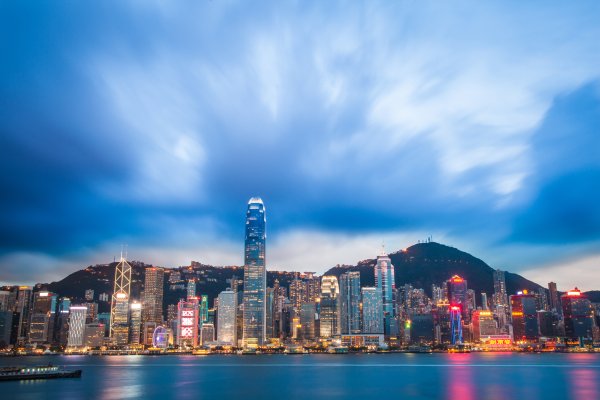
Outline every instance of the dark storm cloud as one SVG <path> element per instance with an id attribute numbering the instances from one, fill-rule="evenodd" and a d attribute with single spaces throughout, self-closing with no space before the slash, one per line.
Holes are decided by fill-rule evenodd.
<path id="1" fill-rule="evenodd" d="M 532 149 L 536 172 L 528 181 L 530 195 L 532 200 L 523 211 L 517 214 L 514 238 L 521 241 L 537 243 L 569 243 L 592 240 L 600 238 L 600 206 L 598 200 L 600 196 L 600 88 L 598 83 L 592 83 L 556 99 L 538 130 L 533 134 Z"/>
<path id="2" fill-rule="evenodd" d="M 463 240 L 474 238 L 492 254 L 494 244 L 576 242 L 598 239 L 598 148 L 598 43 L 589 39 L 599 32 L 587 8 L 549 9 L 541 19 L 535 6 L 512 9 L 463 5 L 445 10 L 424 6 L 386 3 L 270 5 L 193 2 L 186 4 L 119 2 L 84 3 L 5 2 L 0 5 L 0 187 L 0 265 L 14 277 L 25 263 L 46 274 L 62 256 L 86 265 L 86 256 L 126 240 L 140 248 L 168 251 L 175 243 L 203 254 L 222 241 L 240 242 L 245 203 L 250 196 L 261 195 L 268 207 L 270 237 L 296 230 L 313 230 L 323 242 L 329 234 L 367 235 L 435 231 Z M 479 17 L 464 22 L 463 11 L 468 9 Z"/>

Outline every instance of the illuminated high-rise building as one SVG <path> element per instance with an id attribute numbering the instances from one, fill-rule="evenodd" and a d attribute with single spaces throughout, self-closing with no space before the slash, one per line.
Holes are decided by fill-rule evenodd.
<path id="1" fill-rule="evenodd" d="M 30 322 L 30 314 L 32 298 L 32 288 L 29 286 L 19 286 L 18 288 L 16 301 L 15 312 L 18 314 L 13 317 L 18 318 L 18 321 L 12 321 L 18 324 L 17 333 L 17 343 L 21 345 L 25 343 L 28 337 Z"/>
<path id="2" fill-rule="evenodd" d="M 356 271 L 352 271 L 340 275 L 339 285 L 340 287 L 340 302 L 341 324 L 340 328 L 341 334 L 357 334 L 361 332 L 360 315 L 361 292 L 360 289 L 360 272 Z"/>
<path id="3" fill-rule="evenodd" d="M 187 301 L 181 300 L 178 304 L 178 309 L 177 326 L 178 330 L 177 339 L 177 344 L 183 348 L 192 348 L 197 346 L 198 342 L 199 310 L 199 306 L 197 298 L 193 298 Z"/>
<path id="4" fill-rule="evenodd" d="M 218 295 L 217 326 L 217 341 L 222 344 L 235 345 L 237 344 L 236 329 L 237 297 L 235 292 L 231 290 L 225 290 Z"/>
<path id="5" fill-rule="evenodd" d="M 496 322 L 491 311 L 485 310 L 475 310 L 472 315 L 473 341 L 479 341 L 481 337 L 489 336 L 498 334 Z"/>
<path id="6" fill-rule="evenodd" d="M 110 336 L 114 344 L 119 345 L 127 345 L 129 338 L 129 305 L 131 285 L 131 276 L 132 270 L 131 266 L 122 255 L 120 261 L 117 265 L 115 271 L 114 289 L 112 294 L 110 322 Z"/>
<path id="7" fill-rule="evenodd" d="M 305 302 L 306 286 L 305 282 L 300 279 L 298 274 L 295 279 L 290 282 L 289 291 L 290 295 L 289 297 L 291 302 L 296 310 L 299 311 L 304 300 Z"/>
<path id="8" fill-rule="evenodd" d="M 29 332 L 29 343 L 46 343 L 52 340 L 52 334 L 51 330 L 54 325 L 52 319 L 57 306 L 57 295 L 54 294 L 47 291 L 42 291 L 34 293 Z"/>
<path id="9" fill-rule="evenodd" d="M 391 260 L 382 247 L 382 252 L 377 258 L 377 262 L 374 270 L 375 274 L 375 280 L 376 286 L 382 298 L 382 302 L 384 318 L 384 334 L 387 336 L 396 336 L 398 333 L 398 327 L 395 313 L 394 300 L 395 285 L 394 268 L 391 262 Z"/>
<path id="10" fill-rule="evenodd" d="M 300 315 L 301 333 L 302 339 L 305 341 L 311 341 L 315 339 L 316 333 L 316 303 L 312 302 L 310 303 L 303 303 L 301 308 Z"/>
<path id="11" fill-rule="evenodd" d="M 200 344 L 202 345 L 206 345 L 212 342 L 214 342 L 215 338 L 214 339 L 215 333 L 215 328 L 213 323 L 204 323 L 202 326 L 200 333 Z"/>
<path id="12" fill-rule="evenodd" d="M 493 272 L 494 291 L 493 298 L 493 302 L 495 306 L 502 305 L 506 310 L 508 307 L 508 298 L 506 286 L 505 275 L 505 271 L 504 271 L 498 269 Z"/>
<path id="13" fill-rule="evenodd" d="M 90 348 L 97 348 L 103 346 L 104 338 L 105 328 L 104 324 L 95 322 L 97 323 L 90 323 L 85 325 L 84 340 L 84 346 Z"/>
<path id="14" fill-rule="evenodd" d="M 243 314 L 243 335 L 242 339 L 244 347 L 254 347 L 263 344 L 266 335 L 265 312 L 266 272 L 266 210 L 262 199 L 254 197 L 249 200 L 246 218 L 245 234 L 244 269 Z"/>
<path id="15" fill-rule="evenodd" d="M 555 282 L 549 282 L 548 285 L 549 292 L 550 298 L 550 309 L 561 314 L 562 310 L 560 302 L 560 298 L 559 294 L 557 290 L 557 286 Z"/>
<path id="16" fill-rule="evenodd" d="M 450 305 L 450 310 L 451 332 L 451 342 L 453 345 L 462 343 L 463 341 L 462 317 L 461 305 Z"/>
<path id="17" fill-rule="evenodd" d="M 565 333 L 566 337 L 573 339 L 577 339 L 592 338 L 594 323 L 592 306 L 590 300 L 585 296 L 581 292 L 578 288 L 569 291 L 565 294 L 561 296 L 562 310 L 564 319 Z"/>
<path id="18" fill-rule="evenodd" d="M 136 301 L 133 301 L 130 306 L 130 332 L 129 343 L 135 345 L 140 344 L 141 337 L 142 321 L 142 304 Z"/>
<path id="19" fill-rule="evenodd" d="M 199 308 L 199 318 L 200 326 L 201 326 L 205 323 L 206 323 L 210 322 L 209 318 L 208 297 L 207 295 L 203 295 L 200 297 Z"/>
<path id="20" fill-rule="evenodd" d="M 323 276 L 321 280 L 320 319 L 320 337 L 331 337 L 340 334 L 339 302 L 339 286 L 337 278 L 333 276 Z"/>
<path id="21" fill-rule="evenodd" d="M 66 346 L 68 341 L 68 337 L 69 323 L 68 323 L 71 304 L 71 300 L 67 297 L 63 297 L 59 299 L 58 307 L 58 311 L 56 317 L 56 326 L 54 330 L 54 334 L 55 336 L 53 342 L 58 344 L 62 346 Z"/>
<path id="22" fill-rule="evenodd" d="M 487 293 L 483 292 L 481 294 L 482 310 L 489 310 L 489 307 Z"/>
<path id="23" fill-rule="evenodd" d="M 526 290 L 510 296 L 510 302 L 514 341 L 533 340 L 537 339 L 539 336 L 538 315 L 537 314 L 536 299 L 535 295 L 530 294 Z"/>
<path id="24" fill-rule="evenodd" d="M 86 318 L 87 314 L 87 306 L 80 306 L 74 305 L 70 307 L 69 311 L 68 326 L 68 336 L 67 347 L 82 347 L 84 346 Z"/>
<path id="25" fill-rule="evenodd" d="M 373 287 L 361 287 L 362 307 L 362 334 L 383 334 L 384 332 L 383 319 L 384 321 L 382 298 L 377 288 Z"/>
<path id="26" fill-rule="evenodd" d="M 188 280 L 186 288 L 187 295 L 187 299 L 189 300 L 196 297 L 196 281 L 195 279 L 191 279 L 189 280 Z"/>
<path id="27" fill-rule="evenodd" d="M 459 306 L 461 311 L 461 316 L 463 321 L 469 321 L 469 313 L 470 307 L 468 299 L 469 299 L 467 285 L 467 281 L 458 275 L 455 275 L 447 281 L 448 299 L 451 306 Z"/>
<path id="28" fill-rule="evenodd" d="M 161 324 L 163 320 L 163 302 L 164 280 L 164 269 L 157 267 L 149 267 L 145 269 L 145 279 L 143 305 L 143 322 L 153 322 L 157 324 Z"/>

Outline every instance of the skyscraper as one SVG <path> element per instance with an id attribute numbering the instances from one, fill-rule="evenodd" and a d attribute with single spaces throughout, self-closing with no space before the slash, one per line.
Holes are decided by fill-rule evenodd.
<path id="1" fill-rule="evenodd" d="M 235 292 L 231 290 L 225 290 L 218 295 L 217 326 L 217 340 L 222 344 L 237 345 L 236 330 L 237 297 Z"/>
<path id="2" fill-rule="evenodd" d="M 537 339 L 539 335 L 539 331 L 537 310 L 536 303 L 536 297 L 524 290 L 515 295 L 510 295 L 510 302 L 513 331 L 513 337 L 514 341 L 531 340 Z"/>
<path id="3" fill-rule="evenodd" d="M 161 324 L 163 320 L 163 301 L 164 279 L 164 269 L 156 267 L 149 267 L 145 269 L 145 283 L 144 288 L 143 311 L 143 322 L 153 322 L 157 324 Z"/>
<path id="4" fill-rule="evenodd" d="M 132 270 L 131 266 L 121 254 L 121 260 L 117 265 L 115 271 L 114 289 L 113 291 L 111 305 L 110 337 L 116 345 L 127 345 L 129 338 L 129 304 L 131 281 L 131 274 Z"/>
<path id="5" fill-rule="evenodd" d="M 569 291 L 561 297 L 562 308 L 564 319 L 565 331 L 566 337 L 573 339 L 592 338 L 592 330 L 594 325 L 593 316 L 593 312 L 590 300 L 583 295 L 579 289 L 576 288 Z"/>
<path id="6" fill-rule="evenodd" d="M 553 310 L 559 313 L 563 312 L 562 311 L 560 303 L 560 298 L 557 290 L 557 286 L 555 282 L 550 282 L 549 281 L 548 286 L 550 297 L 550 306 L 551 310 Z"/>
<path id="7" fill-rule="evenodd" d="M 383 319 L 383 311 L 382 298 L 377 288 L 373 287 L 364 287 L 361 289 L 362 303 L 362 333 L 367 334 L 384 334 Z"/>
<path id="8" fill-rule="evenodd" d="M 69 312 L 68 325 L 69 325 L 68 332 L 68 336 L 67 347 L 80 347 L 84 346 L 85 327 L 85 323 L 87 314 L 87 306 L 75 306 L 70 306 Z"/>
<path id="9" fill-rule="evenodd" d="M 462 320 L 469 322 L 469 315 L 468 290 L 467 281 L 459 276 L 455 274 L 451 279 L 447 281 L 448 298 L 451 306 L 456 306 L 460 307 Z"/>
<path id="10" fill-rule="evenodd" d="M 189 300 L 196 297 L 196 283 L 195 279 L 190 279 L 187 284 L 186 290 L 187 292 L 187 299 Z"/>
<path id="11" fill-rule="evenodd" d="M 482 310 L 489 310 L 488 302 L 487 293 L 483 292 L 482 291 L 481 296 Z"/>
<path id="12" fill-rule="evenodd" d="M 54 312 L 57 305 L 57 296 L 54 294 L 47 291 L 42 291 L 34 293 L 33 307 L 31 311 L 31 317 L 29 333 L 29 343 L 44 343 L 48 342 L 52 339 L 50 330 L 53 325 L 50 318 L 54 317 Z"/>
<path id="13" fill-rule="evenodd" d="M 339 329 L 340 327 L 338 304 L 339 292 L 339 286 L 337 278 L 333 276 L 323 276 L 321 280 L 320 321 L 320 337 L 331 337 L 340 333 Z"/>
<path id="14" fill-rule="evenodd" d="M 178 328 L 177 343 L 180 347 L 187 348 L 192 348 L 198 345 L 198 335 L 199 307 L 197 298 L 193 298 L 188 301 L 181 300 L 178 304 L 178 315 L 177 319 L 178 323 Z"/>
<path id="15" fill-rule="evenodd" d="M 508 299 L 506 287 L 505 276 L 505 271 L 503 271 L 498 269 L 493 272 L 494 292 L 493 299 L 494 306 L 503 305 L 506 309 L 508 305 Z"/>
<path id="16" fill-rule="evenodd" d="M 129 343 L 135 345 L 140 344 L 142 324 L 142 304 L 135 301 L 130 304 L 130 334 Z"/>
<path id="17" fill-rule="evenodd" d="M 355 334 L 360 333 L 360 303 L 361 299 L 360 284 L 360 272 L 355 271 L 345 273 L 340 276 L 340 293 L 341 329 L 341 334 Z"/>
<path id="18" fill-rule="evenodd" d="M 384 319 L 384 334 L 387 336 L 394 336 L 398 334 L 394 303 L 395 282 L 394 271 L 394 267 L 391 262 L 391 260 L 382 247 L 382 253 L 377 258 L 377 263 L 375 267 L 375 279 L 376 285 L 382 299 Z"/>
<path id="19" fill-rule="evenodd" d="M 15 311 L 19 314 L 12 318 L 18 318 L 17 338 L 17 343 L 24 344 L 27 338 L 28 338 L 30 322 L 30 314 L 32 298 L 32 288 L 29 286 L 19 286 L 17 292 L 16 307 Z M 17 323 L 17 321 L 13 321 L 13 323 Z"/>
<path id="20" fill-rule="evenodd" d="M 243 347 L 255 347 L 264 343 L 265 337 L 265 303 L 266 281 L 266 261 L 265 257 L 266 237 L 266 210 L 262 200 L 256 196 L 249 200 L 246 217 L 245 238 L 244 279 L 243 306 Z"/>

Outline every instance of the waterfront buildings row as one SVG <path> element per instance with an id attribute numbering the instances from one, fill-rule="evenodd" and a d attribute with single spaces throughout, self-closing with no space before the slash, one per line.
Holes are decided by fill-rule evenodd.
<path id="1" fill-rule="evenodd" d="M 124 257 L 116 264 L 109 313 L 99 313 L 93 289 L 85 290 L 84 300 L 72 303 L 70 298 L 25 286 L 9 288 L 0 292 L 0 345 L 49 345 L 72 349 L 105 347 L 124 348 L 165 348 L 169 346 L 190 349 L 208 345 L 253 348 L 268 345 L 293 344 L 316 345 L 329 342 L 357 346 L 400 346 L 413 344 L 446 346 L 459 345 L 466 342 L 497 346 L 546 342 L 558 344 L 589 345 L 598 340 L 597 313 L 588 299 L 576 289 L 561 295 L 552 281 L 547 291 L 507 293 L 504 271 L 496 270 L 492 275 L 494 294 L 480 293 L 480 302 L 465 277 L 455 275 L 427 290 L 406 284 L 397 288 L 391 258 L 382 250 L 372 270 L 374 286 L 363 286 L 360 272 L 349 269 L 337 275 L 318 276 L 309 272 L 296 274 L 293 280 L 283 287 L 277 279 L 271 288 L 266 283 L 266 208 L 261 199 L 255 197 L 249 200 L 246 214 L 243 287 L 240 291 L 236 277 L 229 280 L 231 286 L 212 299 L 205 295 L 198 296 L 195 278 L 181 284 L 181 277 L 171 273 L 168 284 L 185 291 L 185 298 L 164 308 L 165 269 L 157 267 L 145 268 L 143 293 L 134 299 L 131 292 L 132 267 Z"/>

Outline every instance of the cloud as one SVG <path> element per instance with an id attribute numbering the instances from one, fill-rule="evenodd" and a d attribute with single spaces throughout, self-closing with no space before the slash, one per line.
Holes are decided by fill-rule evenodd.
<path id="1" fill-rule="evenodd" d="M 159 264 L 180 263 L 193 258 L 216 264 L 234 263 L 236 246 L 241 247 L 246 199 L 258 194 L 266 200 L 275 265 L 314 269 L 372 255 L 365 244 L 377 237 L 412 238 L 410 232 L 433 232 L 452 243 L 462 243 L 500 264 L 526 268 L 502 250 L 522 246 L 519 254 L 534 266 L 546 261 L 537 249 L 566 239 L 572 247 L 598 239 L 597 173 L 598 81 L 600 74 L 600 52 L 597 2 L 550 6 L 458 3 L 433 6 L 421 3 L 234 4 L 210 1 L 191 4 L 110 2 L 81 6 L 3 4 L 0 37 L 4 60 L 0 65 L 0 138 L 3 195 L 0 199 L 0 265 L 24 265 L 23 253 L 38 257 L 34 264 L 49 265 L 60 259 L 78 260 L 82 266 L 125 241 Z M 322 255 L 286 248 L 288 241 L 319 249 Z M 555 256 L 569 253 L 564 248 L 550 251 Z"/>

